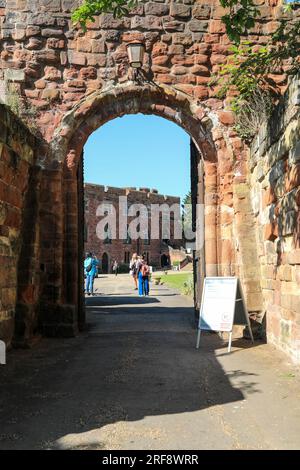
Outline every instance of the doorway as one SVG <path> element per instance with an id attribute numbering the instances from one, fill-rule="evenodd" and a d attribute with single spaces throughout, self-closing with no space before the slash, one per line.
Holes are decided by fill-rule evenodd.
<path id="1" fill-rule="evenodd" d="M 166 254 L 163 254 L 161 257 L 161 266 L 162 268 L 166 267 L 170 265 L 169 258 Z"/>
<path id="2" fill-rule="evenodd" d="M 102 258 L 102 273 L 104 274 L 108 274 L 109 270 L 109 260 L 108 255 L 107 253 L 103 253 Z"/>

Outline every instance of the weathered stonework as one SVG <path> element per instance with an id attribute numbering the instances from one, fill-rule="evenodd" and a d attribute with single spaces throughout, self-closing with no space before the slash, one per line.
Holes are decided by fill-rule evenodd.
<path id="1" fill-rule="evenodd" d="M 0 104 L 0 338 L 5 340 L 10 347 L 18 319 L 19 310 L 16 311 L 16 306 L 25 303 L 33 307 L 35 303 L 36 290 L 38 283 L 34 276 L 35 269 L 33 270 L 30 284 L 28 284 L 29 275 L 27 263 L 24 263 L 24 250 L 30 251 L 36 243 L 35 239 L 31 237 L 32 232 L 27 225 L 29 219 L 33 220 L 34 205 L 29 207 L 30 192 L 34 193 L 35 187 L 31 188 L 34 178 L 34 170 L 36 141 L 23 124 Z M 31 333 L 36 325 L 35 318 L 32 318 Z"/>
<path id="2" fill-rule="evenodd" d="M 40 144 L 36 147 L 38 172 L 32 176 L 32 191 L 36 196 L 33 222 L 27 221 L 32 237 L 37 241 L 28 252 L 24 249 L 24 260 L 38 279 L 34 292 L 39 301 L 39 330 L 48 335 L 74 335 L 84 324 L 82 297 L 77 286 L 82 285 L 81 252 L 83 245 L 81 230 L 83 217 L 82 198 L 82 153 L 85 142 L 93 131 L 110 120 L 126 114 L 155 114 L 177 123 L 190 135 L 198 152 L 193 166 L 192 189 L 194 200 L 205 204 L 205 271 L 207 275 L 238 275 L 242 279 L 248 307 L 254 318 L 260 320 L 264 309 L 273 308 L 267 300 L 266 288 L 261 282 L 260 265 L 275 263 L 274 244 L 280 229 L 284 238 L 291 244 L 293 227 L 298 223 L 289 191 L 298 202 L 298 147 L 281 164 L 272 152 L 266 159 L 272 167 L 268 180 L 261 158 L 271 146 L 262 140 L 250 163 L 248 149 L 233 129 L 234 119 L 224 100 L 217 97 L 217 87 L 209 86 L 211 75 L 217 73 L 230 54 L 229 43 L 221 19 L 224 12 L 217 0 L 197 0 L 141 2 L 127 17 L 118 20 L 107 14 L 98 17 L 85 33 L 71 25 L 70 12 L 78 2 L 70 0 L 0 0 L 0 88 L 1 98 L 8 106 L 10 85 L 18 94 L 25 121 L 29 119 L 40 136 Z M 252 44 L 264 44 L 282 14 L 281 1 L 259 0 L 262 15 L 248 38 Z M 20 310 L 17 332 L 18 342 L 25 343 L 34 332 L 36 319 L 28 300 L 32 282 L 28 280 L 25 299 Z M 135 38 L 145 43 L 145 56 L 142 75 L 134 77 L 128 63 L 126 45 Z M 295 309 L 297 296 L 284 290 L 282 308 L 289 312 Z M 253 192 L 258 183 L 264 190 L 265 211 L 258 211 L 259 199 Z M 284 72 L 279 69 L 274 77 L 284 92 L 286 86 Z M 273 133 L 279 134 L 283 124 L 278 120 L 272 124 Z M 268 335 L 272 339 L 275 335 L 276 322 L 268 326 Z M 290 331 L 298 330 L 297 323 L 289 322 Z M 284 152 L 284 144 L 278 140 L 279 152 Z M 288 177 L 280 176 L 284 168 L 288 168 Z M 288 289 L 298 281 L 285 281 Z M 291 276 L 298 276 L 296 263 Z M 288 265 L 282 276 L 290 276 Z M 291 121 L 288 109 L 284 119 Z M 260 238 L 256 243 L 256 228 Z M 291 127 L 286 133 L 294 133 Z"/>
<path id="3" fill-rule="evenodd" d="M 129 83 L 131 77 L 126 48 L 127 44 L 134 39 L 142 40 L 145 44 L 144 81 L 152 80 L 158 85 L 166 85 L 185 94 L 193 101 L 195 110 L 200 103 L 199 120 L 212 111 L 221 124 L 230 125 L 234 122 L 230 111 L 224 112 L 224 103 L 216 95 L 217 87 L 208 87 L 212 73 L 217 74 L 220 66 L 230 54 L 229 43 L 221 18 L 225 11 L 220 7 L 219 0 L 158 0 L 150 2 L 141 1 L 128 17 L 115 20 L 111 14 L 103 14 L 90 24 L 86 33 L 72 25 L 70 18 L 72 10 L 79 1 L 38 0 L 34 3 L 28 0 L 3 0 L 1 11 L 1 59 L 2 79 L 20 84 L 20 92 L 27 104 L 36 111 L 37 124 L 46 140 L 50 141 L 66 113 L 74 109 L 75 105 L 96 91 L 105 90 L 112 85 Z M 255 44 L 263 43 L 270 32 L 275 18 L 282 14 L 280 1 L 260 0 L 262 17 L 248 39 Z M 278 70 L 277 83 L 283 83 L 282 71 Z"/>
<path id="4" fill-rule="evenodd" d="M 268 340 L 286 351 L 296 362 L 300 362 L 300 279 L 299 275 L 300 253 L 300 155 L 299 151 L 300 121 L 300 84 L 298 76 L 291 83 L 282 103 L 275 110 L 269 122 L 263 126 L 258 136 L 252 143 L 250 157 L 250 181 L 253 211 L 256 217 L 258 254 L 261 268 L 261 282 L 266 320 Z"/>

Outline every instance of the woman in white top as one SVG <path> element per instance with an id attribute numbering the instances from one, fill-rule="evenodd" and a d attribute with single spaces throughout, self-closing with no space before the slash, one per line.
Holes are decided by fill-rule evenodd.
<path id="1" fill-rule="evenodd" d="M 130 267 L 130 273 L 134 281 L 135 289 L 136 290 L 138 289 L 137 282 L 137 268 L 138 256 L 135 252 L 132 256 L 129 267 Z"/>

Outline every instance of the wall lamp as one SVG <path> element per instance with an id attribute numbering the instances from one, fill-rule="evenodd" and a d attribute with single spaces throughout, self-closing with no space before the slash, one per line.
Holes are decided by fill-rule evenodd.
<path id="1" fill-rule="evenodd" d="M 133 41 L 127 45 L 127 49 L 130 66 L 135 69 L 139 69 L 142 67 L 145 50 L 144 44 L 142 42 L 138 41 Z"/>

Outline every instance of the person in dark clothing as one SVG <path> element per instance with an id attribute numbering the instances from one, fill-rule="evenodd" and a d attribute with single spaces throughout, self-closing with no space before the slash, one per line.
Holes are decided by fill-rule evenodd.
<path id="1" fill-rule="evenodd" d="M 112 267 L 113 272 L 115 275 L 116 277 L 118 274 L 118 270 L 119 266 L 117 260 L 115 260 Z"/>

